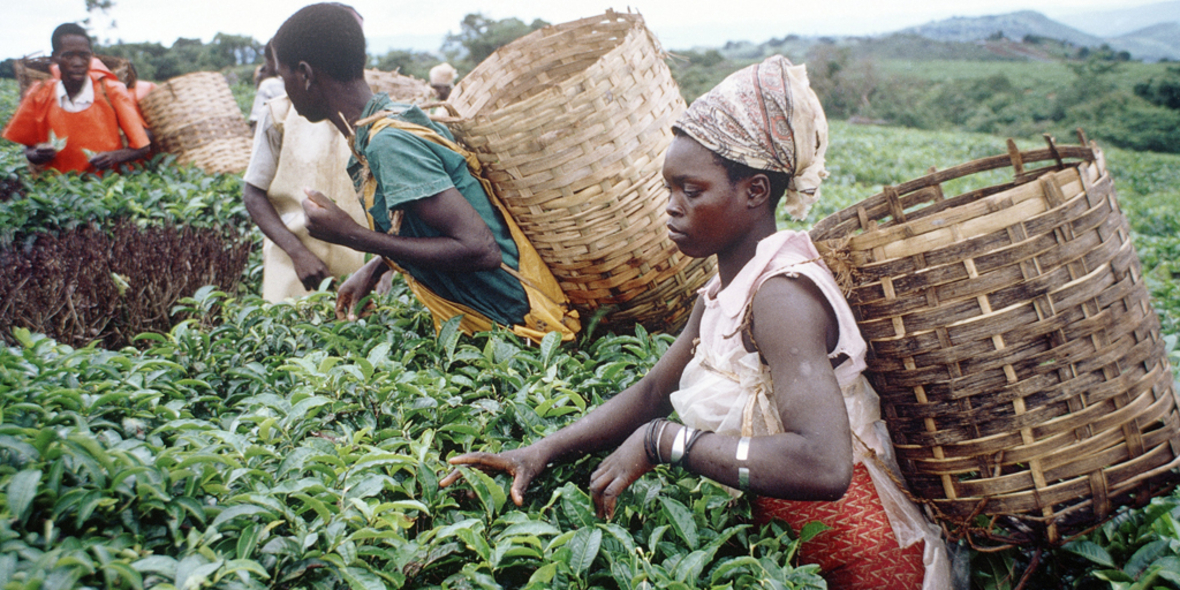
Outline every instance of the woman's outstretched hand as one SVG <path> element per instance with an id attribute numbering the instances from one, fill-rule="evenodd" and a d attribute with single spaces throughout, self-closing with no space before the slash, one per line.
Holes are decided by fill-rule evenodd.
<path id="1" fill-rule="evenodd" d="M 648 459 L 645 450 L 646 425 L 637 429 L 612 453 L 603 461 L 591 475 L 589 490 L 596 509 L 596 515 L 606 520 L 613 518 L 619 496 L 631 484 L 654 467 Z"/>
<path id="2" fill-rule="evenodd" d="M 514 478 L 510 493 L 515 505 L 522 506 L 523 496 L 532 480 L 544 470 L 549 459 L 532 445 L 499 453 L 474 452 L 451 458 L 448 462 L 453 465 L 466 465 L 490 472 L 498 471 L 507 473 Z M 461 472 L 456 469 L 439 482 L 440 489 L 449 486 L 461 477 Z"/>

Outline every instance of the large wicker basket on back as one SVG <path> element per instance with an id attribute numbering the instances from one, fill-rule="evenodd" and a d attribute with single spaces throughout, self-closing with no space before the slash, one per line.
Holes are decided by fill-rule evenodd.
<path id="1" fill-rule="evenodd" d="M 853 287 L 849 299 L 870 349 L 869 376 L 878 391 L 903 472 L 911 488 L 954 532 L 987 534 L 974 526 L 980 514 L 1006 524 L 1007 540 L 1022 543 L 1056 543 L 1105 519 L 1118 506 L 1147 499 L 1170 480 L 1180 462 L 1180 417 L 1164 345 L 1131 239 L 1101 152 L 1096 147 L 1058 146 L 1049 141 L 1049 149 L 1019 152 L 1011 142 L 1009 154 L 971 162 L 896 186 L 819 222 L 810 234 L 818 244 L 833 240 L 851 268 Z M 943 183 L 1007 167 L 1015 172 L 1012 180 L 952 197 L 943 196 Z M 1050 163 L 1034 169 L 1025 166 L 1042 160 Z"/>
<path id="2" fill-rule="evenodd" d="M 686 319 L 697 289 L 713 274 L 713 259 L 693 260 L 682 255 L 668 238 L 665 226 L 666 197 L 660 172 L 664 152 L 672 139 L 671 125 L 686 107 L 656 41 L 638 14 L 608 13 L 538 30 L 496 51 L 459 83 L 450 99 L 460 118 L 450 127 L 479 157 L 503 201 L 559 281 L 572 304 L 587 317 L 606 305 L 617 309 L 603 323 L 621 328 L 637 321 L 652 329 L 674 329 Z"/>
<path id="3" fill-rule="evenodd" d="M 144 116 L 155 137 L 155 141 L 164 151 L 178 155 L 177 163 L 191 163 L 210 173 L 238 173 L 244 170 L 249 162 L 252 146 L 252 133 L 237 104 L 223 75 L 215 72 L 196 72 L 173 78 L 161 84 L 140 102 Z"/>

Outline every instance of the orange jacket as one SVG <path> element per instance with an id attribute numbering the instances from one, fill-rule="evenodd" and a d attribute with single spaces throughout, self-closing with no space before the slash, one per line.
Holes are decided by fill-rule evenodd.
<path id="1" fill-rule="evenodd" d="M 137 149 L 149 146 L 149 141 L 135 100 L 122 83 L 99 60 L 92 60 L 90 76 L 94 86 L 95 100 L 91 107 L 77 113 L 68 113 L 59 106 L 56 96 L 56 85 L 60 76 L 43 81 L 33 86 L 22 101 L 3 133 L 3 137 L 14 142 L 30 146 L 48 141 L 50 129 L 59 138 L 67 138 L 66 146 L 46 165 L 62 172 L 77 171 L 97 172 L 82 149 L 100 153 L 124 148 L 122 133 L 126 136 L 129 147 Z"/>

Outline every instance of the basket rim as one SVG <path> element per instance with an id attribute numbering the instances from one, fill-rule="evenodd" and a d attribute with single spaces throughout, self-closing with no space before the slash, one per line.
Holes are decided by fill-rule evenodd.
<path id="1" fill-rule="evenodd" d="M 609 56 L 627 45 L 636 35 L 645 34 L 660 56 L 665 53 L 655 36 L 646 28 L 644 18 L 637 12 L 620 12 L 610 9 L 601 14 L 544 27 L 517 39 L 497 49 L 460 80 L 453 92 L 453 97 L 462 97 L 467 86 L 487 75 L 498 73 L 506 56 L 530 45 L 540 39 L 573 31 L 604 22 L 626 26 L 626 33 L 619 36 L 615 45 L 597 57 L 586 69 L 592 69 Z M 552 84 L 528 98 L 513 100 L 510 104 L 500 108 L 488 109 L 488 105 L 497 101 L 499 92 L 485 89 L 480 94 L 487 95 L 473 102 L 466 108 L 459 111 L 458 121 L 475 119 L 487 116 L 488 112 L 503 115 L 506 109 L 511 109 L 515 112 L 530 112 L 533 99 L 545 96 L 541 101 L 552 100 L 563 95 L 566 88 L 585 75 L 584 71 Z M 459 105 L 453 100 L 449 102 L 458 109 Z"/>
<path id="2" fill-rule="evenodd" d="M 1007 153 L 981 158 L 947 168 L 895 185 L 887 185 L 879 192 L 818 221 L 809 232 L 814 241 L 829 241 L 828 234 L 835 232 L 837 228 L 853 220 L 858 220 L 863 212 L 875 221 L 882 217 L 890 217 L 889 221 L 877 225 L 874 231 L 907 224 L 904 212 L 900 212 L 897 201 L 903 197 L 923 189 L 937 186 L 949 181 L 1011 166 L 1016 172 L 1012 185 L 1031 182 L 1043 175 L 1085 162 L 1093 162 L 1103 159 L 1102 150 L 1093 141 L 1088 145 L 1057 145 L 1048 137 L 1049 147 L 1021 151 L 1011 150 Z M 1057 163 L 1033 169 L 1025 169 L 1025 163 L 1053 162 Z M 870 211 L 886 211 L 885 215 L 874 216 Z M 871 230 L 859 226 L 860 232 L 866 233 Z M 895 219 L 895 213 L 900 213 L 901 220 Z M 1009 145 L 1014 147 L 1014 140 L 1008 139 Z"/>

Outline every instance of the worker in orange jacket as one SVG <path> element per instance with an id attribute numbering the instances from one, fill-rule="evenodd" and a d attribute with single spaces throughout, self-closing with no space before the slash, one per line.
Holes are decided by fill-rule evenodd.
<path id="1" fill-rule="evenodd" d="M 61 172 L 98 172 L 143 158 L 148 152 L 150 141 L 134 97 L 109 69 L 93 58 L 90 40 L 84 29 L 72 22 L 57 27 L 52 35 L 53 59 L 58 68 L 57 76 L 34 85 L 25 96 L 3 133 L 3 138 L 25 145 L 25 156 L 31 164 L 55 169 Z"/>

